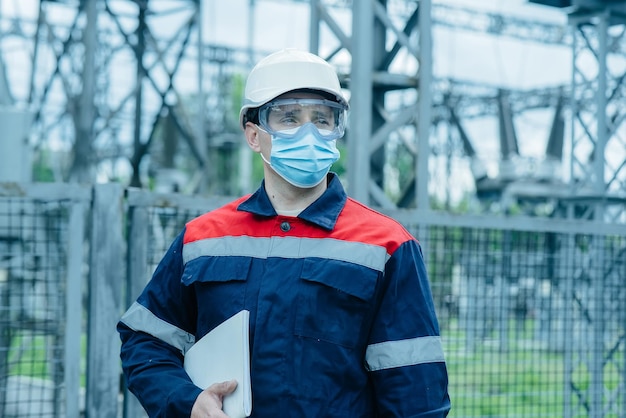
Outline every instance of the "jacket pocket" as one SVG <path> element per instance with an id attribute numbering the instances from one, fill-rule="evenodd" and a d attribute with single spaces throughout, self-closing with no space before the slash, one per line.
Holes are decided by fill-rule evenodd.
<path id="1" fill-rule="evenodd" d="M 237 312 L 245 307 L 245 298 L 247 286 L 247 280 L 251 263 L 251 259 L 247 257 L 200 257 L 189 262 L 185 265 L 181 279 L 184 286 L 193 287 L 195 294 L 198 313 L 198 330 L 211 329 L 225 318 L 225 313 Z"/>
<path id="2" fill-rule="evenodd" d="M 230 257 L 199 257 L 189 262 L 185 265 L 181 280 L 183 284 L 188 286 L 193 283 L 204 282 L 208 283 L 238 281 L 246 281 L 250 267 L 251 261 L 250 257 L 239 257 L 234 256 Z"/>
<path id="3" fill-rule="evenodd" d="M 336 344 L 349 348 L 354 348 L 361 340 L 364 323 L 373 305 L 373 300 L 377 285 L 378 272 L 365 267 L 337 260 L 306 259 L 303 266 L 300 283 L 296 318 L 294 331 L 297 336 L 311 338 Z"/>

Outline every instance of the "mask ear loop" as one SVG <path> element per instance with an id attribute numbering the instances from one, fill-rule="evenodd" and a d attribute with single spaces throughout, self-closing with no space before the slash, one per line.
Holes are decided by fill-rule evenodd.
<path id="1" fill-rule="evenodd" d="M 271 162 L 267 160 L 264 156 L 262 152 L 259 153 L 262 159 L 267 165 L 271 167 L 272 166 Z"/>
<path id="2" fill-rule="evenodd" d="M 255 124 L 259 130 L 263 131 L 264 132 L 269 135 L 271 139 L 273 139 L 273 135 L 266 131 L 263 127 L 258 124 Z M 264 156 L 262 152 L 259 152 L 260 155 L 263 161 L 271 167 L 272 166 L 271 162 L 267 160 Z"/>

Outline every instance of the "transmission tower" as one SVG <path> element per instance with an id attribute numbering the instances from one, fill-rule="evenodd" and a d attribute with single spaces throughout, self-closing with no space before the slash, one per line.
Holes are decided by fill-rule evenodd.
<path id="1" fill-rule="evenodd" d="M 594 220 L 598 222 L 623 223 L 626 208 L 624 147 L 626 111 L 623 105 L 626 64 L 624 57 L 624 44 L 626 29 L 626 7 L 623 2 L 582 0 L 566 1 L 532 0 L 537 3 L 562 8 L 567 13 L 573 39 L 573 75 L 571 93 L 572 116 L 570 182 L 570 196 L 562 201 L 567 217 Z M 622 387 L 610 388 L 605 383 L 606 372 L 611 366 L 623 371 L 624 357 L 624 340 L 607 341 L 604 334 L 610 327 L 623 322 L 623 278 L 617 273 L 619 265 L 606 265 L 605 254 L 609 251 L 625 251 L 616 247 L 606 238 L 596 237 L 585 243 L 591 262 L 577 271 L 576 276 L 563 278 L 568 311 L 585 313 L 576 320 L 578 332 L 589 337 L 567 347 L 565 372 L 567 381 L 564 403 L 564 416 L 574 416 L 582 413 L 595 418 L 626 412 L 626 400 Z M 587 370 L 588 383 L 582 384 L 575 372 L 581 369 Z M 574 332 L 574 317 L 566 321 L 567 333 Z M 592 295 L 584 305 L 578 297 L 581 294 Z M 570 237 L 570 243 L 563 244 L 576 247 L 574 237 Z M 576 302 L 579 310 L 573 309 Z"/>
<path id="2" fill-rule="evenodd" d="M 237 173 L 233 162 L 220 166 L 220 160 L 231 160 L 238 129 L 231 125 L 233 102 L 229 82 L 249 69 L 254 52 L 213 45 L 198 46 L 201 35 L 200 2 L 189 0 L 147 1 L 109 0 L 98 2 L 43 1 L 37 22 L 20 22 L 24 39 L 35 40 L 33 70 L 28 103 L 35 110 L 39 144 L 48 137 L 73 138 L 74 157 L 73 171 L 79 172 L 81 162 L 110 161 L 110 167 L 118 166 L 120 157 L 128 157 L 133 174 L 133 184 L 138 184 L 147 161 L 167 172 L 172 164 L 173 144 L 183 144 L 199 176 L 188 182 L 198 191 L 202 183 L 215 185 L 223 172 Z M 352 98 L 351 128 L 347 135 L 349 192 L 364 201 L 383 207 L 429 207 L 428 190 L 434 187 L 427 165 L 433 151 L 431 126 L 442 123 L 454 129 L 452 112 L 461 125 L 465 119 L 499 114 L 504 96 L 512 116 L 527 110 L 568 105 L 570 86 L 504 92 L 497 86 L 471 84 L 465 81 L 437 79 L 431 73 L 430 30 L 435 25 L 555 45 L 573 44 L 575 35 L 562 26 L 442 5 L 431 5 L 429 1 L 390 0 L 364 4 L 349 1 L 311 0 L 311 50 L 320 53 L 336 65 Z M 389 143 L 404 151 L 403 166 L 393 167 L 404 179 L 399 195 L 391 199 L 386 191 Z M 113 68 L 129 68 L 133 74 L 120 76 Z M 588 94 L 581 97 L 581 109 L 589 110 Z M 351 34 L 345 26 L 346 19 L 337 18 L 341 13 L 351 21 Z M 575 167 L 590 165 L 581 156 Z M 179 139 L 155 144 L 160 137 Z M 211 121 L 195 116 L 201 113 L 211 116 Z M 59 19 L 58 9 L 71 18 Z M 236 185 L 216 192 L 236 191 Z M 624 43 L 610 41 L 623 51 Z M 465 150 L 460 139 L 454 147 Z"/>
<path id="3" fill-rule="evenodd" d="M 232 81 L 248 70 L 254 51 L 209 45 L 198 48 L 201 27 L 198 23 L 201 3 L 189 0 L 148 1 L 108 0 L 103 2 L 42 1 L 37 22 L 21 22 L 17 24 L 25 45 L 33 50 L 32 76 L 28 103 L 35 111 L 36 143 L 39 148 L 52 138 L 61 138 L 72 145 L 73 176 L 89 181 L 95 175 L 93 167 L 111 166 L 107 174 L 114 177 L 121 158 L 128 158 L 134 186 L 145 180 L 146 165 L 158 173 L 174 173 L 172 157 L 181 146 L 185 148 L 197 176 L 186 183 L 198 191 L 203 183 L 205 192 L 237 193 L 233 155 L 239 131 L 232 123 Z M 315 1 L 311 3 L 311 49 L 325 54 L 339 67 L 345 87 L 353 92 L 352 129 L 347 136 L 362 139 L 348 142 L 351 148 L 347 158 L 351 192 L 384 207 L 415 207 L 417 184 L 423 192 L 428 189 L 428 171 L 417 177 L 417 171 L 426 167 L 431 145 L 424 134 L 418 135 L 419 100 L 431 101 L 430 112 L 433 123 L 450 124 L 450 105 L 461 119 L 497 114 L 498 90 L 495 86 L 472 85 L 462 81 L 433 79 L 425 95 L 417 96 L 420 47 L 418 25 L 419 3 L 415 1 L 391 0 L 360 11 L 361 4 L 347 1 Z M 445 25 L 556 44 L 565 39 L 559 26 L 540 25 L 529 31 L 527 22 L 487 13 L 436 6 L 424 24 Z M 405 177 L 400 197 L 393 201 L 385 192 L 386 147 L 392 141 L 406 151 L 405 166 L 396 169 Z M 513 112 L 554 105 L 557 88 L 550 90 L 509 92 Z M 347 36 L 345 25 L 334 18 L 337 12 L 349 15 L 355 32 L 364 31 L 362 36 Z M 327 28 L 338 41 L 331 48 L 320 51 L 320 34 Z M 395 36 L 395 45 L 388 51 L 382 52 L 387 36 Z M 367 147 L 360 146 L 373 131 L 377 134 Z M 205 118 L 195 116 L 209 105 L 211 110 Z M 377 43 L 377 49 L 362 42 L 369 37 Z M 357 29 L 357 22 L 374 22 L 370 25 Z M 351 19 L 356 13 L 369 15 L 365 18 Z M 120 67 L 131 70 L 120 78 Z M 418 146 L 414 138 L 421 138 L 425 143 Z M 78 175 L 82 168 L 90 172 Z M 57 180 L 68 176 L 60 173 Z M 358 45 L 362 51 L 354 54 Z M 421 201 L 428 203 L 426 194 Z"/>
<path id="4" fill-rule="evenodd" d="M 607 1 L 604 7 L 577 7 L 575 12 L 570 12 L 569 19 L 574 35 L 573 49 L 574 53 L 572 94 L 573 118 L 571 175 L 574 201 L 570 208 L 572 216 L 622 223 L 626 220 L 626 165 L 623 158 L 612 158 L 619 156 L 626 146 L 626 109 L 623 104 L 626 97 L 625 93 L 626 63 L 624 59 L 624 45 L 626 26 L 626 5 L 611 5 Z"/>
<path id="5" fill-rule="evenodd" d="M 530 109 L 555 109 L 555 118 L 560 120 L 567 86 L 528 90 L 503 90 L 496 85 L 489 86 L 448 79 L 438 79 L 432 72 L 432 27 L 440 26 L 551 45 L 567 45 L 572 37 L 563 25 L 539 22 L 443 5 L 431 5 L 431 1 L 380 1 L 367 4 L 345 2 L 341 5 L 319 0 L 311 3 L 311 49 L 338 63 L 338 68 L 342 68 L 341 62 L 348 61 L 352 66 L 346 71 L 345 84 L 352 94 L 351 129 L 347 134 L 348 147 L 349 193 L 361 200 L 384 208 L 407 207 L 430 208 L 429 194 L 435 187 L 448 187 L 445 181 L 434 182 L 428 163 L 433 158 L 433 127 L 443 123 L 449 129 L 462 130 L 462 119 L 489 116 L 499 117 L 501 126 L 511 125 L 515 115 Z M 392 167 L 402 178 L 402 189 L 393 200 L 386 191 L 386 177 L 389 166 L 386 152 L 401 149 L 403 166 Z M 338 8 L 351 6 L 352 35 L 348 36 L 332 13 Z M 449 144 L 471 159 L 473 164 L 478 159 L 466 134 L 457 144 Z M 336 45 L 325 51 L 319 49 L 321 28 L 325 28 L 334 36 Z M 534 199 L 539 195 L 545 196 L 556 189 L 535 185 L 523 191 Z M 498 179 L 487 186 L 501 197 L 510 179 Z M 554 128 L 550 144 L 560 144 L 558 137 L 564 132 Z M 502 151 L 510 140 L 510 136 L 500 138 Z M 485 186 L 484 182 L 476 185 L 479 193 Z M 503 109 L 510 111 L 502 115 Z"/>
<path id="6" fill-rule="evenodd" d="M 183 147 L 188 157 L 187 171 L 198 173 L 195 177 L 179 182 L 189 185 L 191 191 L 230 193 L 231 182 L 217 181 L 222 175 L 221 170 L 232 170 L 225 161 L 233 160 L 232 134 L 239 131 L 228 112 L 233 108 L 230 85 L 234 74 L 242 73 L 248 64 L 248 51 L 202 43 L 201 2 L 189 0 L 144 1 L 118 0 L 45 1 L 40 2 L 36 21 L 16 20 L 11 27 L 10 36 L 19 39 L 31 62 L 27 97 L 21 99 L 34 111 L 34 143 L 38 151 L 54 142 L 66 144 L 60 148 L 71 149 L 69 171 L 59 170 L 55 179 L 91 182 L 102 176 L 113 178 L 118 176 L 120 161 L 126 160 L 132 175 L 131 184 L 137 186 L 146 182 L 146 171 L 175 173 L 173 157 Z"/>

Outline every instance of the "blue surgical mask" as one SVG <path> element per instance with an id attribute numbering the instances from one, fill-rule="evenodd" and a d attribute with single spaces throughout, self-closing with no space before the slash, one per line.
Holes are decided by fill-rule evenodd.
<path id="1" fill-rule="evenodd" d="M 331 165 L 339 159 L 340 154 L 336 146 L 336 139 L 323 139 L 330 132 L 321 132 L 313 123 L 306 123 L 299 127 L 287 130 L 280 131 L 271 136 L 272 142 L 270 161 L 268 161 L 261 155 L 265 162 L 269 164 L 275 172 L 292 185 L 302 188 L 311 188 L 319 184 L 326 176 L 330 169 Z"/>

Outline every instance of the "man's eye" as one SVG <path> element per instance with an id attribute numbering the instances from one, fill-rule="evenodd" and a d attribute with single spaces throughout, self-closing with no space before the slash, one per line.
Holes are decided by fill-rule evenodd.
<path id="1" fill-rule="evenodd" d="M 331 125 L 329 119 L 323 118 L 318 118 L 313 121 L 313 123 L 317 126 L 326 127 Z"/>

